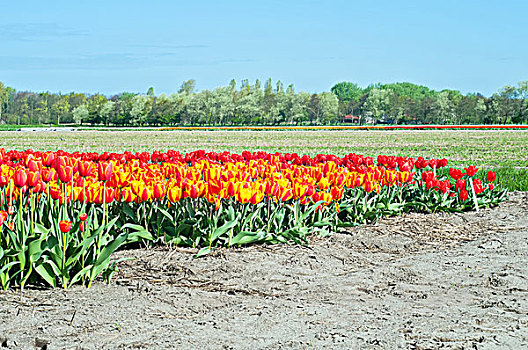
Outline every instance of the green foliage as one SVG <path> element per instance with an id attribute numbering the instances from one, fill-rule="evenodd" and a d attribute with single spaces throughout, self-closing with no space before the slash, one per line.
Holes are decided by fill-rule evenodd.
<path id="1" fill-rule="evenodd" d="M 355 83 L 347 82 L 341 82 L 336 84 L 331 88 L 331 92 L 335 94 L 341 102 L 345 102 L 347 103 L 352 100 L 355 101 L 359 101 L 360 97 L 364 94 L 364 90 Z"/>
<path id="2" fill-rule="evenodd" d="M 78 217 L 71 215 L 73 208 L 64 206 L 52 205 L 43 197 L 38 198 L 35 194 L 28 197 L 20 196 L 14 215 L 10 219 L 14 223 L 13 231 L 5 225 L 0 227 L 0 287 L 6 289 L 14 284 L 23 290 L 26 284 L 44 283 L 52 287 L 60 286 L 67 288 L 76 283 L 81 283 L 89 286 L 100 275 L 111 276 L 115 268 L 115 264 L 110 262 L 110 255 L 123 244 L 128 237 L 127 233 L 121 228 L 116 227 L 117 217 L 109 222 L 101 221 L 101 208 L 93 206 L 88 210 L 87 222 L 81 223 Z M 60 229 L 59 218 L 69 218 L 73 224 L 70 231 L 64 232 Z M 29 201 L 29 210 L 24 210 L 21 204 L 25 201 Z"/>
<path id="3" fill-rule="evenodd" d="M 17 91 L 0 83 L 0 123 L 22 125 L 66 124 L 70 123 L 113 126 L 212 125 L 325 125 L 339 123 L 345 114 L 361 115 L 361 123 L 426 124 L 479 124 L 528 123 L 528 81 L 522 81 L 516 86 L 506 86 L 489 98 L 476 94 L 461 95 L 459 91 L 451 90 L 435 91 L 427 87 L 406 82 L 383 84 L 372 84 L 365 88 L 351 82 L 341 82 L 334 85 L 329 92 L 311 94 L 304 92 L 294 92 L 293 84 L 284 89 L 282 82 L 269 79 L 262 84 L 258 79 L 253 85 L 244 79 L 237 90 L 234 79 L 227 85 L 210 90 L 196 91 L 196 83 L 193 79 L 183 82 L 177 93 L 156 96 L 152 87 L 145 94 L 125 93 L 109 97 L 101 94 L 88 95 L 77 93 L 63 94 L 23 92 Z"/>

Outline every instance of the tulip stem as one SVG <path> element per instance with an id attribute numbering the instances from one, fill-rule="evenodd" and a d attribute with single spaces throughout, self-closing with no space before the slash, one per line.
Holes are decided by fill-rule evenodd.
<path id="1" fill-rule="evenodd" d="M 30 205 L 30 233 L 32 237 L 34 233 L 34 200 L 32 192 L 31 191 L 29 195 Z"/>
<path id="2" fill-rule="evenodd" d="M 103 181 L 103 227 L 106 226 L 106 181 Z"/>
<path id="3" fill-rule="evenodd" d="M 65 183 L 63 183 L 63 201 L 64 209 L 63 216 L 63 220 L 67 220 L 67 184 Z"/>
<path id="4" fill-rule="evenodd" d="M 479 207 L 478 205 L 476 193 L 474 188 L 473 181 L 471 177 L 469 177 L 469 181 L 472 192 L 472 195 L 476 211 L 477 212 L 479 212 Z"/>
<path id="5" fill-rule="evenodd" d="M 70 207 L 70 218 L 73 218 L 74 216 L 73 212 L 74 198 L 73 180 L 70 181 L 71 185 L 70 190 L 71 188 L 71 195 L 70 193 L 72 204 Z"/>

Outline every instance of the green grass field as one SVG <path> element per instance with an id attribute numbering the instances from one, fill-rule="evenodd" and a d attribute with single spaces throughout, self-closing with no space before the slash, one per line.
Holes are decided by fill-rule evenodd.
<path id="1" fill-rule="evenodd" d="M 528 131 L 410 131 L 406 130 L 388 131 L 353 131 L 90 131 L 68 132 L 0 132 L 0 148 L 21 150 L 30 149 L 43 151 L 52 150 L 99 152 L 147 151 L 175 149 L 183 153 L 200 149 L 208 151 L 227 151 L 239 153 L 245 150 L 305 154 L 329 153 L 339 155 L 356 153 L 375 157 L 380 154 L 432 158 L 447 158 L 452 166 L 462 167 L 472 164 L 487 170 L 492 169 L 498 172 L 498 182 L 511 190 L 528 190 Z"/>

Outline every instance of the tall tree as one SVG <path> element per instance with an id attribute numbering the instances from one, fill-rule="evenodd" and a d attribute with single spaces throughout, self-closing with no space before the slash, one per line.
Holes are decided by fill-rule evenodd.
<path id="1" fill-rule="evenodd" d="M 181 85 L 179 90 L 178 93 L 182 93 L 191 94 L 194 92 L 196 83 L 194 79 L 189 79 L 191 80 L 184 81 Z"/>
<path id="2" fill-rule="evenodd" d="M 341 82 L 336 84 L 331 88 L 331 92 L 335 94 L 341 102 L 347 103 L 351 101 L 358 101 L 361 96 L 362 96 L 364 92 L 362 88 L 357 85 L 357 84 L 349 82 Z"/>
<path id="3" fill-rule="evenodd" d="M 2 120 L 2 113 L 4 109 L 4 106 L 6 106 L 8 102 L 8 91 L 5 85 L 0 81 L 0 120 Z"/>

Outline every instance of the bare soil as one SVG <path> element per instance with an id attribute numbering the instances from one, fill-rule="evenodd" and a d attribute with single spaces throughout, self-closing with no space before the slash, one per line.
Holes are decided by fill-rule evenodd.
<path id="1" fill-rule="evenodd" d="M 324 238 L 313 239 L 309 246 L 255 246 L 237 249 L 219 249 L 209 256 L 193 260 L 193 250 L 167 248 L 118 251 L 116 257 L 132 257 L 136 259 L 121 264 L 120 270 L 109 285 L 97 283 L 90 289 L 75 287 L 69 290 L 26 290 L 22 296 L 16 291 L 0 292 L 0 349 L 86 349 L 130 349 L 134 348 L 179 349 L 303 349 L 406 348 L 415 349 L 446 348 L 492 349 L 499 348 L 528 349 L 528 191 L 510 194 L 510 199 L 496 208 L 461 214 L 414 214 L 384 219 L 377 224 L 356 228 Z"/>

